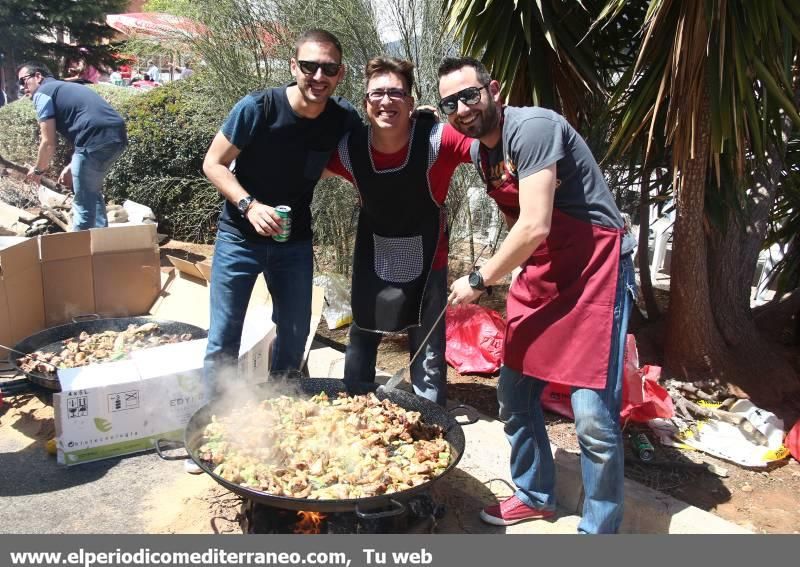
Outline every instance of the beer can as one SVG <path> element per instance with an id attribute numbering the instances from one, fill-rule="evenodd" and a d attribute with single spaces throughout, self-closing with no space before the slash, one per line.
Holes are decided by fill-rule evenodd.
<path id="1" fill-rule="evenodd" d="M 281 231 L 271 237 L 276 241 L 281 242 L 288 242 L 291 231 L 291 207 L 285 205 L 274 207 L 281 220 L 280 223 Z"/>
<path id="2" fill-rule="evenodd" d="M 640 433 L 631 437 L 631 442 L 633 450 L 637 457 L 644 462 L 648 462 L 653 460 L 655 455 L 655 450 L 648 438 L 644 433 Z"/>

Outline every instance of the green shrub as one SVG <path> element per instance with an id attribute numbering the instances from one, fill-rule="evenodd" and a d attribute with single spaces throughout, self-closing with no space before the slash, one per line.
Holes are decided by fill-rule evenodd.
<path id="1" fill-rule="evenodd" d="M 120 110 L 127 123 L 129 146 L 108 174 L 106 185 L 107 196 L 119 201 L 130 199 L 151 207 L 160 223 L 160 230 L 176 238 L 199 240 L 210 240 L 221 199 L 215 189 L 205 180 L 201 168 L 205 153 L 228 109 L 219 109 L 209 104 L 200 104 L 195 93 L 197 82 L 183 79 L 155 89 L 122 103 Z"/>
<path id="2" fill-rule="evenodd" d="M 0 155 L 16 163 L 33 165 L 36 159 L 40 140 L 38 123 L 36 119 L 35 111 L 30 98 L 26 97 L 0 108 Z M 117 109 L 126 101 L 138 95 L 137 90 L 101 84 L 90 87 Z M 56 178 L 64 166 L 69 162 L 72 154 L 72 146 L 63 136 L 58 135 L 57 148 L 51 163 L 50 175 Z"/>

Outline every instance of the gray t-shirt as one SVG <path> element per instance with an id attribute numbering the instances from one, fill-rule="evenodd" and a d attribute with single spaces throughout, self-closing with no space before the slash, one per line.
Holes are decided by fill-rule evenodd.
<path id="1" fill-rule="evenodd" d="M 502 141 L 488 152 L 488 184 L 499 184 L 501 175 L 508 173 L 521 180 L 555 163 L 557 167 L 557 188 L 554 199 L 554 207 L 563 213 L 595 225 L 623 229 L 624 221 L 598 165 L 586 143 L 577 131 L 558 113 L 539 107 L 505 107 Z M 636 243 L 630 234 L 623 241 L 622 253 L 630 252 Z"/>

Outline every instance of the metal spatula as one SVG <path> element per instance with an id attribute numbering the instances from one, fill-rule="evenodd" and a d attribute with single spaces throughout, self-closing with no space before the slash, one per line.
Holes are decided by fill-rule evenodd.
<path id="1" fill-rule="evenodd" d="M 418 349 L 412 357 L 408 365 L 400 369 L 392 375 L 385 385 L 379 387 L 378 390 L 388 394 L 392 392 L 397 386 L 401 382 L 405 379 L 406 374 L 418 356 L 424 349 L 433 331 L 437 326 L 449 306 L 449 302 L 445 302 L 447 303 L 426 335 Z M 469 270 L 471 272 L 482 255 L 488 245 L 488 242 L 478 254 Z"/>

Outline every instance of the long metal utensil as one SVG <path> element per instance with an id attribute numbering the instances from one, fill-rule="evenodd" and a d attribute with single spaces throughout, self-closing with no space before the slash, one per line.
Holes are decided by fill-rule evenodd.
<path id="1" fill-rule="evenodd" d="M 21 352 L 21 351 L 8 347 L 4 345 L 0 344 L 0 349 L 4 349 L 21 355 L 26 356 L 31 353 L 29 353 Z"/>
<path id="2" fill-rule="evenodd" d="M 401 382 L 405 379 L 406 372 L 410 369 L 416 359 L 425 347 L 433 331 L 437 326 L 449 307 L 449 302 L 447 302 L 444 308 L 440 313 L 423 340 L 420 346 L 411 359 L 408 365 L 400 369 L 392 375 L 385 385 L 379 387 L 379 390 L 387 394 L 391 393 L 397 386 Z M 488 242 L 479 252 L 469 270 L 472 271 L 488 245 Z"/>

